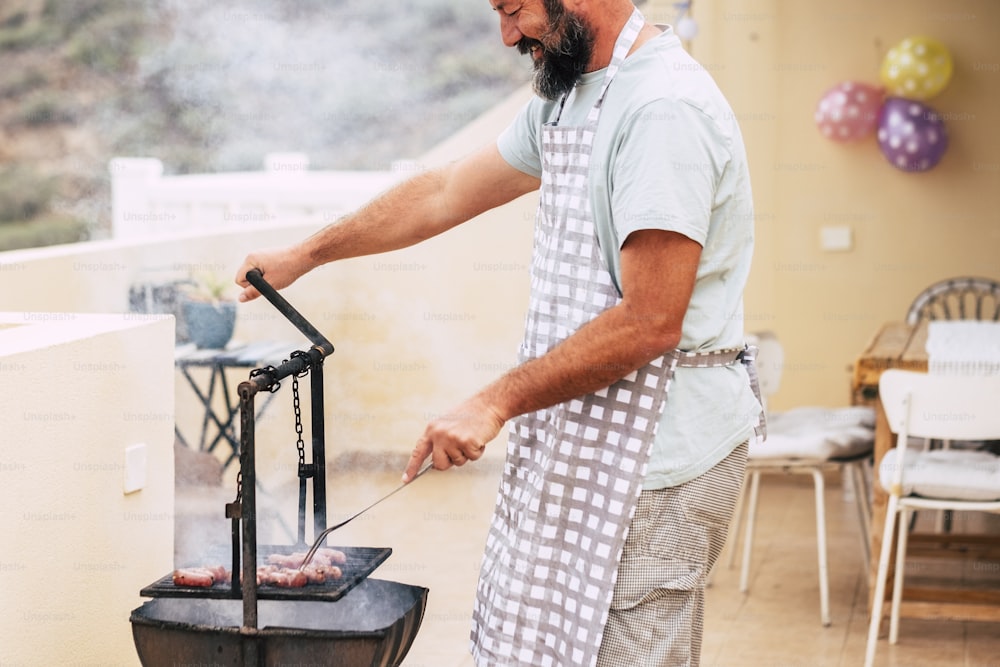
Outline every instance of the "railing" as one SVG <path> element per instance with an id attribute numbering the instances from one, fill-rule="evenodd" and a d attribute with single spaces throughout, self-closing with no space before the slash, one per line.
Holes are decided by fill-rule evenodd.
<path id="1" fill-rule="evenodd" d="M 110 161 L 112 209 L 112 234 L 115 239 L 145 239 L 194 231 L 212 231 L 254 223 L 276 222 L 283 218 L 319 221 L 331 221 L 344 212 L 355 209 L 400 179 L 408 167 L 406 162 L 395 163 L 389 171 L 310 171 L 308 156 L 298 153 L 280 153 L 266 156 L 264 171 L 244 172 L 165 176 L 163 164 L 158 159 L 117 157 Z"/>

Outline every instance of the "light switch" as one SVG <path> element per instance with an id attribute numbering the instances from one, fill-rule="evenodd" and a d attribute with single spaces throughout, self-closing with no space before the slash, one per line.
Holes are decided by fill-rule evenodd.
<path id="1" fill-rule="evenodd" d="M 852 247 L 852 230 L 850 226 L 844 225 L 838 225 L 836 226 L 825 226 L 820 228 L 820 233 L 821 249 L 828 251 L 849 251 Z"/>
<path id="2" fill-rule="evenodd" d="M 138 443 L 125 448 L 125 458 L 123 492 L 126 494 L 141 490 L 146 485 L 147 467 L 147 446 L 143 443 Z"/>

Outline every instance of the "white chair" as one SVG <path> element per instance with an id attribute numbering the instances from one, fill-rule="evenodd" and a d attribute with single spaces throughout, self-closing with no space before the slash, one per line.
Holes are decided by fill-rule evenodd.
<path id="1" fill-rule="evenodd" d="M 959 276 L 938 281 L 925 288 L 916 296 L 907 310 L 906 320 L 910 325 L 921 322 L 962 321 L 1000 322 L 1000 281 L 992 278 L 969 276 Z M 968 443 L 939 442 L 927 440 L 921 443 L 913 442 L 924 449 L 950 448 L 954 445 L 961 448 L 970 448 Z M 937 533 L 950 531 L 951 518 L 947 512 L 938 511 L 936 525 Z M 911 520 L 911 528 L 916 519 L 915 511 Z M 928 344 L 932 341 L 929 335 Z M 933 332 L 929 327 L 929 334 Z"/>
<path id="2" fill-rule="evenodd" d="M 749 578 L 760 483 L 764 474 L 809 474 L 814 482 L 821 623 L 825 626 L 831 625 L 829 596 L 824 473 L 830 470 L 838 470 L 852 487 L 859 519 L 863 561 L 867 568 L 869 556 L 870 505 L 866 469 L 874 447 L 874 410 L 866 407 L 831 408 L 799 407 L 778 413 L 767 411 L 766 400 L 778 390 L 784 363 L 783 346 L 772 332 L 761 332 L 748 337 L 748 343 L 758 346 L 757 366 L 759 383 L 767 415 L 767 438 L 763 443 L 751 442 L 747 466 L 747 479 L 735 513 L 732 534 L 738 536 L 742 516 L 745 512 L 745 532 L 743 537 L 740 592 L 749 592 Z M 735 557 L 736 547 L 735 540 L 728 559 L 731 568 Z"/>
<path id="3" fill-rule="evenodd" d="M 879 393 L 891 431 L 897 434 L 897 445 L 884 456 L 879 469 L 880 482 L 889 494 L 867 639 L 865 667 L 873 666 L 883 611 L 893 537 L 897 536 L 895 569 L 890 614 L 889 643 L 897 643 L 907 544 L 909 515 L 916 510 L 974 511 L 1000 513 L 1000 457 L 987 452 L 961 450 L 914 451 L 908 447 L 910 438 L 975 441 L 1000 439 L 1000 376 L 950 376 L 889 369 L 880 376 Z"/>

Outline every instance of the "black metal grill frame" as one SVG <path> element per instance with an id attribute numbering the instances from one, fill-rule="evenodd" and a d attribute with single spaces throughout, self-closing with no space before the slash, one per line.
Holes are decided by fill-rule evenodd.
<path id="1" fill-rule="evenodd" d="M 326 482 L 323 379 L 323 362 L 334 350 L 334 346 L 265 280 L 259 270 L 248 271 L 247 280 L 313 344 L 308 350 L 293 352 L 283 364 L 253 370 L 237 389 L 240 400 L 240 466 L 241 490 L 237 502 L 227 504 L 225 510 L 232 523 L 231 583 L 202 588 L 176 586 L 171 573 L 140 590 L 143 597 L 170 597 L 232 599 L 243 599 L 243 632 L 254 632 L 258 626 L 257 599 L 334 601 L 342 597 L 375 570 L 391 553 L 391 548 L 341 548 L 348 556 L 341 579 L 327 584 L 311 584 L 297 589 L 255 585 L 260 554 L 289 553 L 309 549 L 304 541 L 306 512 L 304 488 L 300 491 L 298 545 L 276 547 L 257 544 L 255 438 L 255 398 L 258 393 L 276 391 L 285 377 L 310 375 L 312 463 L 300 470 L 300 485 L 312 484 L 312 512 L 315 535 L 319 535 L 326 527 Z"/>

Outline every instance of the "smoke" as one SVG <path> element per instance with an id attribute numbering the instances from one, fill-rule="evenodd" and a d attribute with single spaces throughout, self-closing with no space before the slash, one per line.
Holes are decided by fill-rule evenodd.
<path id="1" fill-rule="evenodd" d="M 301 151 L 311 155 L 311 168 L 388 169 L 393 160 L 414 157 L 468 122 L 526 80 L 526 64 L 502 45 L 488 3 L 457 3 L 452 0 L 415 0 L 403 10 L 387 10 L 382 4 L 353 0 L 334 2 L 299 2 L 289 5 L 251 0 L 168 0 L 160 5 L 160 20 L 171 28 L 163 46 L 148 53 L 140 63 L 138 77 L 149 85 L 161 86 L 178 109 L 174 121 L 196 132 L 213 170 L 259 169 L 266 152 Z"/>

